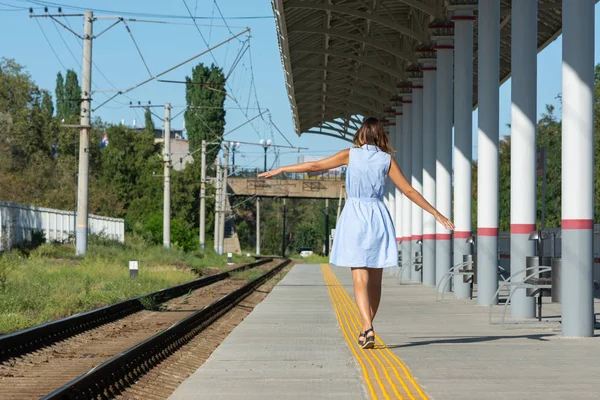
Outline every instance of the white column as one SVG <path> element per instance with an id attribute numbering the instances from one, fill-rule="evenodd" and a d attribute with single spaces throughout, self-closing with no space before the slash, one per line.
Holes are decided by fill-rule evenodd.
<path id="1" fill-rule="evenodd" d="M 386 181 L 384 192 L 383 201 L 385 206 L 388 211 L 390 210 L 390 192 L 389 181 Z M 382 124 L 384 128 L 384 130 L 388 136 L 389 137 L 390 128 L 389 124 L 389 120 L 388 117 L 384 117 L 382 121 Z"/>
<path id="2" fill-rule="evenodd" d="M 453 53 L 452 36 L 441 36 L 436 38 L 437 60 L 437 107 L 436 134 L 437 138 L 436 153 L 436 209 L 451 220 L 452 216 L 452 121 L 453 99 Z M 442 225 L 436 222 L 436 286 L 451 267 L 451 233 Z M 450 280 L 446 280 L 444 285 L 440 286 L 438 290 L 446 292 L 450 291 Z"/>
<path id="3" fill-rule="evenodd" d="M 388 194 L 388 210 L 390 214 L 391 219 L 394 224 L 394 229 L 396 229 L 395 224 L 396 207 L 395 196 L 395 186 L 391 179 L 388 177 L 386 186 L 386 190 Z M 395 112 L 393 109 L 387 110 L 388 116 L 386 119 L 388 122 L 388 140 L 392 149 L 396 148 L 395 141 L 396 141 L 395 134 L 396 131 Z M 395 273 L 395 268 L 388 268 L 386 272 L 391 275 Z"/>
<path id="4" fill-rule="evenodd" d="M 409 94 L 402 94 L 403 111 L 402 122 L 402 163 L 401 168 L 404 176 L 410 181 L 412 175 L 411 170 L 412 162 L 411 157 L 412 147 L 411 133 L 412 123 L 412 96 Z M 404 194 L 402 197 L 402 256 L 404 264 L 411 263 L 412 257 L 410 253 L 411 249 L 411 217 L 412 203 Z M 402 275 L 402 280 L 411 280 L 410 268 L 404 268 Z"/>
<path id="5" fill-rule="evenodd" d="M 512 3 L 511 62 L 511 166 L 511 177 L 510 217 L 511 221 L 510 258 L 511 274 L 524 270 L 526 256 L 533 256 L 535 252 L 534 242 L 527 239 L 536 227 L 536 132 L 537 112 L 536 108 L 537 82 L 537 1 L 516 2 Z M 511 304 L 511 317 L 516 318 L 535 318 L 535 298 L 526 296 L 526 289 L 517 289 L 513 296 Z M 525 277 L 522 273 L 511 280 L 517 282 L 522 281 Z"/>
<path id="6" fill-rule="evenodd" d="M 454 222 L 456 228 L 454 232 L 454 265 L 461 263 L 463 259 L 463 255 L 472 254 L 474 249 L 465 241 L 471 236 L 472 224 L 472 120 L 473 96 L 473 22 L 474 18 L 472 10 L 456 10 L 452 19 L 454 23 L 455 41 L 454 80 L 455 84 L 454 97 Z M 470 298 L 472 293 L 471 283 L 464 283 L 460 277 L 454 281 L 454 295 L 458 298 Z"/>
<path id="7" fill-rule="evenodd" d="M 423 167 L 423 89 L 422 79 L 415 79 L 413 80 L 412 135 L 412 140 L 411 144 L 412 154 L 412 164 L 411 168 L 412 178 L 412 187 L 422 195 L 423 189 L 422 185 Z M 411 202 L 411 256 L 415 258 L 415 252 L 422 252 L 423 216 L 423 212 L 422 208 Z M 422 278 L 422 271 L 411 267 L 411 280 L 415 282 L 421 282 Z"/>
<path id="8" fill-rule="evenodd" d="M 498 287 L 498 232 L 499 214 L 498 199 L 499 195 L 498 160 L 499 120 L 499 65 L 500 43 L 500 0 L 479 0 L 478 45 L 478 101 L 479 105 L 478 120 L 478 228 L 477 236 L 478 304 L 489 305 L 497 303 L 497 299 L 494 295 Z"/>
<path id="9" fill-rule="evenodd" d="M 424 59 L 422 68 L 423 74 L 423 105 L 424 109 L 423 114 L 423 195 L 426 200 L 435 207 L 436 203 L 436 111 L 437 86 L 436 59 Z M 423 212 L 423 284 L 427 286 L 435 286 L 436 282 L 436 264 L 435 251 L 436 219 L 429 213 Z"/>
<path id="10" fill-rule="evenodd" d="M 394 183 L 388 178 L 387 190 L 388 192 L 388 209 L 393 222 L 394 222 L 396 211 L 395 194 Z M 394 112 L 392 108 L 389 112 L 389 116 L 386 118 L 388 121 L 388 139 L 392 148 L 395 148 L 395 138 L 396 124 Z"/>
<path id="11" fill-rule="evenodd" d="M 562 119 L 562 286 L 561 294 L 562 306 L 562 336 L 589 337 L 594 335 L 593 247 L 594 189 L 594 24 L 595 2 L 591 0 L 579 0 L 575 2 L 563 0 L 562 16 L 563 36 L 562 93 L 563 108 Z"/>
<path id="12" fill-rule="evenodd" d="M 396 242 L 401 255 L 402 257 L 402 226 L 403 220 L 402 216 L 403 210 L 403 196 L 401 191 L 395 186 L 395 201 L 396 205 L 395 207 L 396 213 L 395 217 L 396 237 Z M 396 151 L 395 156 L 395 160 L 401 168 L 403 159 L 402 154 L 403 145 L 402 140 L 402 107 L 395 107 L 395 114 L 396 125 L 395 136 L 395 147 Z M 400 256 L 400 267 L 405 259 Z M 397 274 L 398 270 L 396 269 L 393 274 Z"/>
<path id="13" fill-rule="evenodd" d="M 395 115 L 396 127 L 394 137 L 395 135 L 395 148 L 396 152 L 394 157 L 398 165 L 401 166 L 402 160 L 402 150 L 403 146 L 402 141 L 402 107 L 396 107 L 395 111 Z M 396 213 L 394 222 L 396 227 L 396 239 L 399 243 L 402 239 L 402 230 L 401 226 L 402 220 L 402 192 L 395 186 L 395 201 L 396 205 L 395 207 Z"/>

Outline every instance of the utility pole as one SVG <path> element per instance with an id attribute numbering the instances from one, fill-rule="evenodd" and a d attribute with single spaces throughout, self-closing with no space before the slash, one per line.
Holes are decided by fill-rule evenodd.
<path id="1" fill-rule="evenodd" d="M 325 256 L 329 256 L 329 199 L 325 199 Z"/>
<path id="2" fill-rule="evenodd" d="M 286 239 L 286 213 L 287 209 L 286 204 L 286 200 L 287 199 L 283 198 L 283 215 L 282 244 L 282 257 L 285 257 Z"/>
<path id="3" fill-rule="evenodd" d="M 93 17 L 92 11 L 85 11 L 84 18 L 83 53 L 82 68 L 82 91 L 80 125 L 79 165 L 78 176 L 78 193 L 76 223 L 76 255 L 84 255 L 87 249 L 88 221 L 88 203 L 89 181 L 89 153 L 90 141 L 91 85 L 92 57 Z"/>
<path id="4" fill-rule="evenodd" d="M 257 197 L 256 202 L 256 255 L 259 256 L 261 251 L 260 246 L 260 197 Z"/>
<path id="5" fill-rule="evenodd" d="M 170 122 L 171 107 L 170 103 L 165 104 L 164 138 L 163 149 L 164 179 L 164 191 L 163 214 L 163 246 L 168 249 L 171 245 L 170 234 L 171 203 L 170 192 L 170 176 L 171 160 L 170 131 Z"/>
<path id="6" fill-rule="evenodd" d="M 221 221 L 219 237 L 220 241 L 220 254 L 224 254 L 225 227 L 226 223 L 228 195 L 227 188 L 227 180 L 229 168 L 229 144 L 225 142 L 224 151 L 224 167 L 222 170 L 223 177 L 222 181 L 221 198 Z"/>
<path id="7" fill-rule="evenodd" d="M 220 199 L 221 191 L 221 180 L 222 176 L 221 171 L 220 159 L 217 157 L 215 161 L 216 165 L 216 181 L 215 205 L 214 232 L 214 249 L 217 254 L 219 254 L 219 248 L 220 216 L 220 207 L 221 203 Z"/>
<path id="8" fill-rule="evenodd" d="M 205 198 L 206 190 L 206 150 L 207 146 L 206 144 L 206 140 L 202 140 L 201 155 L 201 179 L 200 202 L 200 218 L 199 237 L 200 247 L 203 251 L 205 248 L 205 240 L 206 206 L 206 202 Z"/>

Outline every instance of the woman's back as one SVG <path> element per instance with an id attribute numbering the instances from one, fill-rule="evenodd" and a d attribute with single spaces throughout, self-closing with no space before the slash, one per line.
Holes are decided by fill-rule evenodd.
<path id="1" fill-rule="evenodd" d="M 391 158 L 390 154 L 382 151 L 377 146 L 365 144 L 357 148 L 351 148 L 346 176 L 346 184 L 347 196 L 350 198 L 376 198 L 380 200 L 383 198 L 387 178 L 389 171 Z"/>

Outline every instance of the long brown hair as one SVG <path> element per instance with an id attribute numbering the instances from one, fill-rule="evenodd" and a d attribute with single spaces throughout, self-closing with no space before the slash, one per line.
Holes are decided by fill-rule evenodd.
<path id="1" fill-rule="evenodd" d="M 387 153 L 392 155 L 396 152 L 391 146 L 388 139 L 388 135 L 385 131 L 380 121 L 376 118 L 372 117 L 368 117 L 363 122 L 361 126 L 354 136 L 353 143 L 355 147 L 360 147 L 365 144 L 377 146 L 378 148 Z"/>

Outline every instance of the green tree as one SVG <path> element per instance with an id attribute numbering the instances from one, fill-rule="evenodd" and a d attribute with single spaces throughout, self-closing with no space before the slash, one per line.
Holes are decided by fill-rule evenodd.
<path id="1" fill-rule="evenodd" d="M 505 136 L 499 143 L 499 229 L 503 232 L 510 232 L 510 226 L 511 182 L 510 183 L 511 175 L 511 140 L 510 136 Z"/>
<path id="2" fill-rule="evenodd" d="M 52 97 L 50 93 L 48 91 L 44 90 L 42 93 L 42 99 L 41 103 L 42 111 L 44 112 L 44 116 L 48 118 L 52 117 L 54 114 L 54 107 Z"/>
<path id="3" fill-rule="evenodd" d="M 145 115 L 145 123 L 144 132 L 149 133 L 153 136 L 154 136 L 155 126 L 154 121 L 153 123 L 152 115 L 149 108 L 146 108 Z"/>
<path id="4" fill-rule="evenodd" d="M 55 92 L 57 117 L 64 118 L 65 112 L 65 98 L 64 79 L 62 73 L 58 72 L 57 74 Z"/>
<path id="5" fill-rule="evenodd" d="M 81 89 L 78 80 L 77 74 L 72 70 L 67 70 L 64 89 L 65 111 L 64 118 L 67 120 L 76 122 L 79 118 L 80 113 L 80 109 Z"/>
<path id="6" fill-rule="evenodd" d="M 225 78 L 222 69 L 212 64 L 209 68 L 201 63 L 192 69 L 192 78 L 186 76 L 186 104 L 191 107 L 186 110 L 184 115 L 190 152 L 194 152 L 201 147 L 202 140 L 221 143 L 223 139 L 225 116 L 224 104 L 226 95 L 225 88 Z M 207 163 L 211 164 L 218 154 L 220 146 L 209 146 L 207 153 Z M 195 107 L 207 107 L 205 108 L 193 108 Z M 198 169 L 199 163 L 196 163 Z"/>

